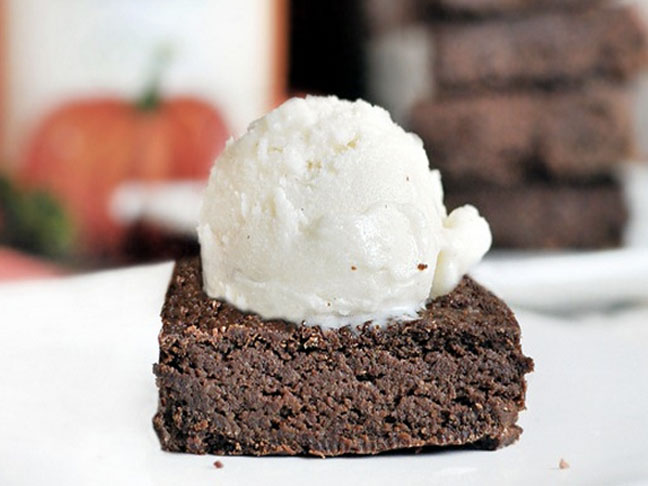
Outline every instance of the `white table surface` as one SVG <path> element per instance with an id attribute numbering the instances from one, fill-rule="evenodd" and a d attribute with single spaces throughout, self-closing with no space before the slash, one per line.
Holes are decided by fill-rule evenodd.
<path id="1" fill-rule="evenodd" d="M 150 424 L 158 399 L 151 368 L 157 357 L 158 316 L 171 269 L 171 263 L 55 280 L 0 285 L 0 485 L 60 485 L 170 485 L 174 484 L 245 485 L 303 484 L 316 485 L 541 484 L 648 484 L 648 306 L 558 318 L 518 310 L 517 314 L 523 331 L 523 349 L 536 361 L 536 371 L 529 376 L 528 408 L 519 419 L 525 431 L 517 444 L 495 452 L 467 451 L 335 459 L 222 457 L 223 469 L 213 467 L 214 457 L 163 453 Z M 570 464 L 570 469 L 557 469 L 561 457 Z"/>

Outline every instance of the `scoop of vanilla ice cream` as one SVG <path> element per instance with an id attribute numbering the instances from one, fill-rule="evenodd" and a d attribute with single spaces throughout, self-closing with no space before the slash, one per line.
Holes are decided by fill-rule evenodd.
<path id="1" fill-rule="evenodd" d="M 331 97 L 292 98 L 250 126 L 238 140 L 230 140 L 212 170 L 204 198 L 198 227 L 205 289 L 209 296 L 224 299 L 241 309 L 256 312 L 266 319 L 277 318 L 332 328 L 417 314 L 428 298 L 449 292 L 473 264 L 477 263 L 492 244 L 488 224 L 471 205 L 446 214 L 439 171 L 431 170 L 421 140 L 395 124 L 385 110 L 363 101 L 350 102 Z"/>

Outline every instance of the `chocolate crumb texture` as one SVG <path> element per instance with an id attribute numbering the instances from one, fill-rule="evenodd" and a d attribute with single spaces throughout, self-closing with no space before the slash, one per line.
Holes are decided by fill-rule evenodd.
<path id="1" fill-rule="evenodd" d="M 428 268 L 428 265 L 423 263 L 419 263 L 417 266 L 418 270 L 423 271 Z"/>
<path id="2" fill-rule="evenodd" d="M 570 468 L 570 464 L 562 458 L 561 458 L 559 462 L 559 469 L 566 469 Z"/>
<path id="3" fill-rule="evenodd" d="M 513 14 L 505 17 L 484 18 L 480 21 L 439 22 L 434 30 L 435 69 L 431 73 L 437 86 L 436 96 L 448 96 L 468 93 L 475 90 L 510 90 L 522 87 L 529 89 L 559 89 L 569 86 L 577 86 L 588 79 L 601 79 L 611 83 L 622 83 L 634 78 L 647 64 L 648 42 L 640 11 L 636 7 L 609 5 L 570 13 L 556 9 L 533 9 L 526 15 Z M 469 3 L 530 4 L 529 0 L 486 2 L 482 0 L 448 2 L 451 3 Z M 555 4 L 564 4 L 566 0 L 553 0 Z M 591 8 L 597 2 L 588 0 Z"/>
<path id="4" fill-rule="evenodd" d="M 628 212 L 625 206 L 623 187 L 617 181 L 604 180 L 585 184 L 534 183 L 512 188 L 475 187 L 456 190 L 450 187 L 446 192 L 446 201 L 449 211 L 468 203 L 474 205 L 488 222 L 492 232 L 494 245 L 501 248 L 605 248 L 619 245 L 622 241 L 623 231 L 628 218 Z"/>
<path id="5" fill-rule="evenodd" d="M 607 176 L 621 161 L 631 157 L 634 149 L 631 96 L 622 86 L 593 83 L 581 88 L 555 92 L 529 91 L 423 100 L 413 108 L 411 129 L 423 139 L 435 169 L 439 169 L 443 175 L 444 189 L 453 187 L 464 188 L 486 184 L 491 186 L 514 188 L 531 181 L 548 179 L 553 181 L 578 182 L 593 181 Z M 466 133 L 470 134 L 470 144 L 466 142 Z"/>
<path id="6" fill-rule="evenodd" d="M 349 327 L 325 330 L 278 320 L 265 321 L 258 315 L 241 312 L 230 304 L 209 298 L 203 291 L 200 258 L 177 262 L 162 311 L 163 326 L 159 337 L 160 355 L 154 371 L 159 389 L 159 406 L 153 422 L 163 450 L 216 455 L 308 455 L 321 457 L 348 454 L 373 454 L 402 449 L 414 450 L 428 446 L 466 446 L 491 450 L 516 442 L 522 430 L 516 424 L 519 411 L 524 409 L 526 389 L 524 375 L 533 369 L 533 361 L 521 352 L 519 325 L 510 309 L 502 301 L 466 276 L 452 292 L 428 303 L 415 320 L 395 321 L 381 328 L 371 321 L 352 331 Z"/>

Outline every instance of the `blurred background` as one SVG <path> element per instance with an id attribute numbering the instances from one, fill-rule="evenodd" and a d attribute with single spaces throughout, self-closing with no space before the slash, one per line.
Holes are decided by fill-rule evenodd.
<path id="1" fill-rule="evenodd" d="M 63 274 L 97 268 L 173 258 L 198 252 L 194 231 L 201 190 L 212 165 L 228 137 L 242 133 L 249 123 L 289 97 L 313 93 L 365 99 L 388 108 L 396 121 L 422 137 L 433 167 L 442 171 L 448 208 L 473 202 L 491 223 L 496 248 L 520 251 L 588 251 L 625 246 L 648 246 L 648 174 L 642 164 L 648 153 L 648 59 L 648 1 L 612 2 L 593 0 L 351 0 L 344 1 L 284 0 L 98 1 L 0 0 L 0 280 Z"/>

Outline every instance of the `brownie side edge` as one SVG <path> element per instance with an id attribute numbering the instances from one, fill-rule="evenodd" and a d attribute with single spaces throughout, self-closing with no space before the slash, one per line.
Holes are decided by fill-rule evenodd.
<path id="1" fill-rule="evenodd" d="M 356 333 L 347 328 L 329 331 L 277 321 L 266 323 L 253 314 L 245 314 L 224 303 L 208 298 L 202 291 L 199 259 L 181 261 L 176 265 L 162 313 L 164 325 L 160 334 L 160 359 L 154 368 L 160 393 L 159 410 L 153 420 L 164 450 L 198 453 L 263 455 L 272 454 L 297 454 L 327 456 L 346 454 L 374 454 L 393 450 L 431 446 L 462 445 L 490 449 L 515 442 L 521 430 L 516 424 L 518 412 L 524 408 L 526 385 L 523 375 L 533 369 L 533 361 L 523 355 L 520 346 L 520 328 L 506 304 L 467 277 L 453 292 L 430 303 L 418 321 L 394 323 L 383 329 L 367 324 Z"/>

